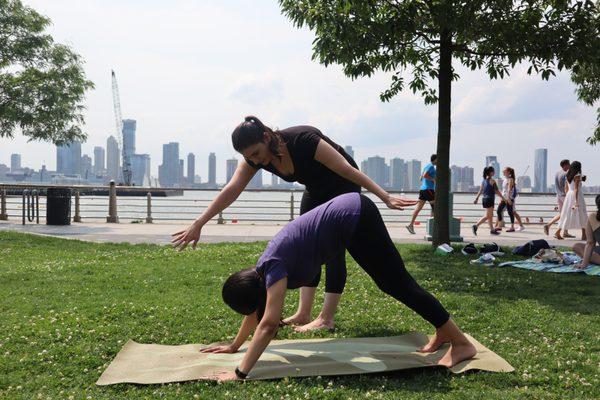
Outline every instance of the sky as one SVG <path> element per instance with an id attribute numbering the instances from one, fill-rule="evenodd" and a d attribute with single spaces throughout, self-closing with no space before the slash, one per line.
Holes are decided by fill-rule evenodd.
<path id="1" fill-rule="evenodd" d="M 190 151 L 196 155 L 196 174 L 207 180 L 208 153 L 217 153 L 217 181 L 224 181 L 226 158 L 239 157 L 231 146 L 230 133 L 248 115 L 256 115 L 266 124 L 278 129 L 303 124 L 314 125 L 340 145 L 353 145 L 357 162 L 374 155 L 427 161 L 436 148 L 437 105 L 424 106 L 421 96 L 405 91 L 386 104 L 379 101 L 379 94 L 389 86 L 390 76 L 383 73 L 355 80 L 346 77 L 339 66 L 326 67 L 311 59 L 314 34 L 306 29 L 298 29 L 281 13 L 276 0 L 170 0 L 22 0 L 27 5 L 53 20 L 49 31 L 58 42 L 67 44 L 84 57 L 86 74 L 96 87 L 87 94 L 85 115 L 88 140 L 82 145 L 83 153 L 93 155 L 93 146 L 106 146 L 106 138 L 116 132 L 111 86 L 111 69 L 117 73 L 123 117 L 137 120 L 136 153 L 150 153 L 154 176 L 162 159 L 162 144 L 172 141 L 180 142 L 180 157 L 184 159 Z M 457 66 L 460 79 L 453 83 L 451 164 L 482 169 L 487 155 L 497 155 L 501 166 L 512 166 L 520 176 L 528 165 L 532 177 L 534 149 L 548 147 L 549 181 L 563 158 L 581 161 L 590 185 L 600 185 L 599 147 L 589 146 L 584 140 L 593 132 L 596 110 L 578 102 L 567 72 L 547 81 L 527 75 L 523 66 L 513 69 L 509 79 L 490 81 L 483 71 L 470 71 Z M 0 162 L 9 165 L 11 153 L 22 153 L 22 165 L 37 169 L 44 163 L 50 171 L 55 169 L 56 151 L 53 145 L 41 142 L 29 142 L 17 133 L 14 140 L 0 139 Z"/>

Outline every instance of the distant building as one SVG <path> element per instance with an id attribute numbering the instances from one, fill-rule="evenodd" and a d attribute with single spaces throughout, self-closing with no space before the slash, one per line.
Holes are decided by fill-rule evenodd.
<path id="1" fill-rule="evenodd" d="M 472 191 L 474 184 L 474 169 L 468 166 L 462 167 L 454 165 L 450 167 L 451 173 L 451 190 L 454 192 L 467 192 Z"/>
<path id="2" fill-rule="evenodd" d="M 22 168 L 21 165 L 21 156 L 22 155 L 14 153 L 16 154 L 11 154 L 11 172 L 16 172 Z"/>
<path id="3" fill-rule="evenodd" d="M 81 142 L 74 141 L 66 145 L 57 146 L 57 171 L 59 174 L 70 175 L 81 175 L 82 168 L 81 163 L 82 159 L 81 150 Z"/>
<path id="4" fill-rule="evenodd" d="M 344 147 L 345 152 L 352 158 L 354 158 L 354 151 L 352 147 L 348 145 Z"/>
<path id="5" fill-rule="evenodd" d="M 192 185 L 195 183 L 195 156 L 193 153 L 189 153 L 187 157 L 187 184 Z"/>
<path id="6" fill-rule="evenodd" d="M 387 186 L 388 182 L 386 175 L 389 175 L 389 170 L 387 170 L 387 165 L 384 158 L 379 156 L 374 156 L 368 158 L 361 163 L 361 168 L 362 172 L 368 176 L 376 183 L 381 186 Z"/>
<path id="7" fill-rule="evenodd" d="M 226 160 L 226 183 L 230 183 L 229 182 L 233 176 L 234 173 L 237 168 L 238 163 L 238 159 L 233 158 L 231 159 Z"/>
<path id="8" fill-rule="evenodd" d="M 215 153 L 210 153 L 208 159 L 208 184 L 211 185 L 216 185 L 216 157 Z"/>
<path id="9" fill-rule="evenodd" d="M 179 186 L 184 186 L 185 181 L 184 170 L 184 161 L 183 159 L 179 159 Z"/>
<path id="10" fill-rule="evenodd" d="M 401 190 L 405 189 L 406 183 L 405 179 L 406 177 L 406 164 L 403 159 L 399 158 L 394 158 L 390 160 L 390 174 L 389 185 L 391 189 L 396 190 Z"/>
<path id="11" fill-rule="evenodd" d="M 414 191 L 418 190 L 421 184 L 420 175 L 421 177 L 421 161 L 414 159 L 410 161 L 407 161 L 406 165 L 407 173 L 407 186 L 406 190 Z"/>
<path id="12" fill-rule="evenodd" d="M 159 182 L 162 187 L 177 187 L 181 184 L 180 178 L 181 174 L 179 156 L 179 143 L 175 142 L 171 142 L 167 144 L 163 144 L 163 161 L 159 168 Z"/>
<path id="13" fill-rule="evenodd" d="M 140 186 L 149 187 L 151 184 L 151 157 L 147 154 L 133 154 L 130 159 L 132 170 L 132 183 L 136 186 Z"/>
<path id="14" fill-rule="evenodd" d="M 531 179 L 530 177 L 525 175 L 526 176 L 521 176 L 517 177 L 517 186 L 518 190 L 526 189 L 530 190 L 532 188 Z"/>
<path id="15" fill-rule="evenodd" d="M 93 170 L 95 175 L 101 175 L 105 169 L 105 151 L 103 147 L 97 146 L 95 147 L 94 148 L 94 163 Z"/>
<path id="16" fill-rule="evenodd" d="M 535 149 L 534 168 L 534 192 L 540 192 L 544 193 L 547 192 L 547 148 Z"/>
<path id="17" fill-rule="evenodd" d="M 485 166 L 492 166 L 494 169 L 496 178 L 501 178 L 502 176 L 502 172 L 500 168 L 500 165 L 498 161 L 497 156 L 487 156 L 485 162 Z"/>
<path id="18" fill-rule="evenodd" d="M 279 177 L 277 175 L 273 174 L 271 174 L 271 185 L 272 187 L 276 187 L 279 186 Z"/>
<path id="19" fill-rule="evenodd" d="M 86 180 L 91 178 L 94 174 L 92 162 L 92 158 L 91 157 L 87 155 L 83 155 L 81 158 L 81 170 L 80 174 L 82 178 Z"/>
<path id="20" fill-rule="evenodd" d="M 263 187 L 263 183 L 262 179 L 263 175 L 262 174 L 263 170 L 262 168 L 257 170 L 257 171 L 251 180 L 248 185 L 248 188 L 257 189 L 262 189 Z"/>
<path id="21" fill-rule="evenodd" d="M 120 151 L 117 140 L 114 136 L 110 136 L 107 140 L 107 155 L 106 159 L 107 179 L 110 180 L 114 180 L 116 183 L 119 179 L 120 173 Z"/>
<path id="22" fill-rule="evenodd" d="M 124 153 L 129 156 L 132 156 L 136 151 L 135 147 L 136 137 L 136 120 L 129 119 L 125 119 L 123 122 L 123 129 L 122 127 Z"/>

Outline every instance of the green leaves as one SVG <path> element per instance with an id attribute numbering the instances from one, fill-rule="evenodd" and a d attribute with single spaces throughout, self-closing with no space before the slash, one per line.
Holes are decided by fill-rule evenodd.
<path id="1" fill-rule="evenodd" d="M 577 64 L 572 73 L 571 78 L 573 82 L 577 85 L 576 93 L 579 100 L 590 106 L 592 106 L 600 101 L 600 57 L 598 61 L 599 62 L 587 64 Z M 597 117 L 596 126 L 592 136 L 587 139 L 587 142 L 592 145 L 595 145 L 600 142 L 600 104 L 597 110 Z"/>
<path id="2" fill-rule="evenodd" d="M 85 92 L 93 87 L 93 83 L 86 79 L 81 58 L 67 46 L 55 43 L 50 35 L 43 33 L 50 21 L 30 8 L 23 6 L 19 0 L 0 0 L 0 137 L 12 138 L 16 130 L 20 129 L 23 135 L 32 140 L 42 140 L 62 144 L 77 140 L 84 140 L 86 136 L 82 129 Z"/>

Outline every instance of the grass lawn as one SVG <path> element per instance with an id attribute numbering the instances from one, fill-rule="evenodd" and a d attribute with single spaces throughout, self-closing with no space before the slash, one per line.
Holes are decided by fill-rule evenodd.
<path id="1" fill-rule="evenodd" d="M 197 398 L 206 399 L 232 398 L 431 399 L 591 399 L 600 397 L 600 278 L 585 275 L 541 273 L 510 268 L 472 267 L 460 253 L 446 258 L 434 256 L 429 245 L 399 245 L 400 250 L 409 270 L 424 287 L 436 295 L 452 314 L 459 326 L 511 363 L 517 371 L 507 374 L 478 372 L 455 375 L 443 369 L 422 369 L 393 373 L 330 378 L 326 377 L 254 382 L 191 382 L 151 386 L 123 385 L 96 388 L 95 381 L 127 340 L 168 344 L 203 343 L 232 339 L 241 319 L 226 307 L 220 297 L 221 284 L 230 273 L 255 263 L 266 243 L 201 245 L 198 250 L 179 253 L 155 245 L 96 244 L 11 233 L 0 233 L 0 398 L 5 399 Z M 407 308 L 380 293 L 363 271 L 349 257 L 349 275 L 334 334 L 318 333 L 311 337 L 351 337 L 396 335 L 415 330 L 432 333 L 431 327 Z M 287 300 L 286 313 L 290 315 L 296 306 L 297 290 Z M 278 338 L 302 338 L 287 328 L 278 332 Z"/>

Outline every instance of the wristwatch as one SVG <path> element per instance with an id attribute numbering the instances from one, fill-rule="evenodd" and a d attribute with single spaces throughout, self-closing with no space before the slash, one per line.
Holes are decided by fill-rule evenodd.
<path id="1" fill-rule="evenodd" d="M 242 379 L 242 380 L 246 379 L 246 378 L 248 374 L 243 372 L 238 368 L 240 367 L 236 367 L 235 371 L 235 375 L 236 375 L 238 379 Z"/>

